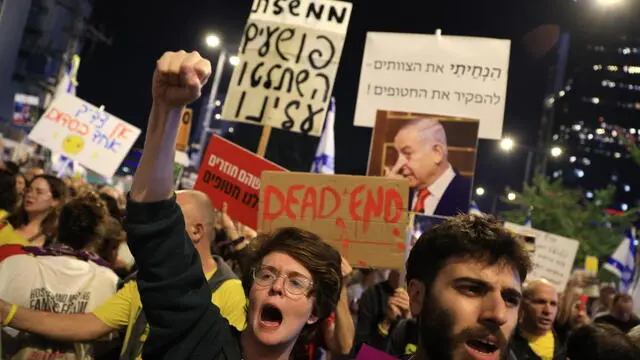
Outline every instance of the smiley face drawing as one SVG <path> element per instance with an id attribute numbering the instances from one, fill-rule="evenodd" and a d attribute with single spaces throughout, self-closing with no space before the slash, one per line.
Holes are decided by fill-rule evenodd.
<path id="1" fill-rule="evenodd" d="M 77 135 L 69 135 L 65 137 L 62 143 L 62 147 L 64 152 L 71 155 L 76 155 L 83 150 L 85 144 L 83 138 Z"/>

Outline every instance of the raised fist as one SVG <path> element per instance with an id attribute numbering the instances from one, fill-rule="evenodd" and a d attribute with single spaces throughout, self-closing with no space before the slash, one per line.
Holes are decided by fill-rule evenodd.
<path id="1" fill-rule="evenodd" d="M 158 60 L 153 79 L 152 92 L 154 103 L 171 108 L 178 108 L 189 104 L 198 99 L 201 95 L 201 89 L 206 83 L 211 74 L 211 65 L 209 61 L 201 57 L 198 52 L 194 52 L 188 53 L 182 50 L 177 52 L 167 52 Z"/>

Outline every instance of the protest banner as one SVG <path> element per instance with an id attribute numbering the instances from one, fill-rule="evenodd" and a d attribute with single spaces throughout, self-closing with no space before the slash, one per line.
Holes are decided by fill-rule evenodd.
<path id="1" fill-rule="evenodd" d="M 54 100 L 30 133 L 29 139 L 47 148 L 56 153 L 61 153 L 97 173 L 108 178 L 114 175 L 121 163 L 140 134 L 140 129 L 75 96 L 68 94 L 60 94 Z"/>
<path id="2" fill-rule="evenodd" d="M 14 110 L 12 124 L 18 127 L 33 127 L 37 119 L 41 116 L 42 110 L 40 106 L 40 99 L 38 96 L 19 93 L 14 94 Z"/>
<path id="3" fill-rule="evenodd" d="M 362 65 L 354 124 L 358 126 L 371 127 L 375 125 L 376 111 L 382 109 L 412 112 L 423 112 L 468 118 L 479 119 L 480 123 L 479 138 L 501 139 L 506 96 L 510 49 L 510 41 L 497 39 L 451 36 L 370 32 L 367 35 Z"/>
<path id="4" fill-rule="evenodd" d="M 472 187 L 474 177 L 478 138 L 478 120 L 448 116 L 378 110 L 376 117 L 376 124 L 373 132 L 371 150 L 367 175 L 375 176 L 403 177 L 407 179 L 411 190 L 410 201 L 410 209 L 423 215 L 452 216 L 467 212 L 470 206 Z M 426 189 L 428 196 L 421 196 Z"/>
<path id="5" fill-rule="evenodd" d="M 178 130 L 176 145 L 176 150 L 185 152 L 189 146 L 190 133 L 192 124 L 193 110 L 189 108 L 185 108 L 183 112 L 182 112 L 180 124 Z"/>
<path id="6" fill-rule="evenodd" d="M 360 176 L 328 175 L 300 173 L 263 172 L 258 222 L 258 230 L 268 232 L 281 227 L 295 226 L 313 232 L 340 251 L 343 256 L 354 266 L 368 266 L 400 269 L 404 267 L 408 225 L 409 218 L 407 208 L 408 185 L 406 180 Z"/>
<path id="7" fill-rule="evenodd" d="M 227 212 L 231 218 L 253 229 L 257 229 L 258 215 L 258 207 L 261 185 L 261 175 L 263 171 L 286 171 L 285 169 L 221 137 L 214 135 L 211 139 L 200 167 L 197 180 L 194 186 L 194 190 L 202 191 L 207 194 L 216 208 L 221 210 L 223 202 L 228 204 Z"/>
<path id="8" fill-rule="evenodd" d="M 254 0 L 248 22 L 244 31 L 239 52 L 239 63 L 235 68 L 221 115 L 224 120 L 245 122 L 307 134 L 320 136 L 328 107 L 351 13 L 352 3 L 332 0 L 297 0 L 286 3 L 277 1 Z"/>
<path id="9" fill-rule="evenodd" d="M 360 350 L 357 355 L 355 360 L 396 360 L 398 359 L 384 352 L 370 346 L 366 344 L 363 344 Z"/>
<path id="10" fill-rule="evenodd" d="M 531 280 L 544 278 L 556 286 L 556 290 L 560 292 L 564 291 L 571 274 L 579 245 L 578 241 L 570 239 L 554 234 L 512 223 L 506 222 L 504 227 L 518 234 L 527 234 L 535 238 L 535 248 L 533 257 L 534 269 L 526 278 Z"/>

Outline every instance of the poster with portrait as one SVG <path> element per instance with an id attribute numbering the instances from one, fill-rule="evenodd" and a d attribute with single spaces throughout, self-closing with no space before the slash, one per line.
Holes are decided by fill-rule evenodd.
<path id="1" fill-rule="evenodd" d="M 412 213 L 411 224 L 411 232 L 412 236 L 411 241 L 411 246 L 413 246 L 423 233 L 427 232 L 431 228 L 440 224 L 447 220 L 447 217 L 437 216 L 429 216 Z"/>
<path id="2" fill-rule="evenodd" d="M 378 110 L 372 140 L 368 171 L 368 176 L 382 176 L 408 179 L 410 188 L 410 211 L 423 215 L 452 216 L 469 211 L 470 202 L 477 152 L 479 121 L 475 119 L 429 114 L 425 114 Z"/>

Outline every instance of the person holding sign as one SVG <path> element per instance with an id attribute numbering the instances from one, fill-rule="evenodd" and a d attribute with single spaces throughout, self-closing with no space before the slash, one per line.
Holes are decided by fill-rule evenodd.
<path id="1" fill-rule="evenodd" d="M 341 259 L 338 252 L 314 234 L 295 228 L 283 228 L 264 238 L 256 254 L 254 266 L 244 283 L 249 299 L 246 330 L 239 334 L 222 317 L 218 308 L 211 303 L 211 295 L 195 250 L 185 231 L 184 219 L 173 194 L 172 170 L 177 132 L 183 108 L 200 97 L 202 88 L 211 74 L 211 64 L 196 52 L 188 53 L 182 51 L 166 53 L 158 60 L 153 82 L 153 101 L 142 158 L 134 179 L 127 207 L 126 229 L 130 246 L 139 268 L 138 283 L 145 314 L 152 328 L 143 350 L 143 359 L 204 359 L 263 360 L 288 358 L 295 343 L 301 335 L 311 331 L 335 310 L 341 287 Z"/>
<path id="2" fill-rule="evenodd" d="M 471 193 L 471 184 L 469 180 L 455 172 L 448 159 L 447 135 L 440 121 L 428 118 L 407 121 L 395 136 L 395 146 L 398 153 L 398 160 L 392 168 L 385 168 L 385 176 L 392 177 L 406 178 L 412 190 L 411 210 L 416 213 L 428 215 L 453 216 L 468 212 Z"/>

